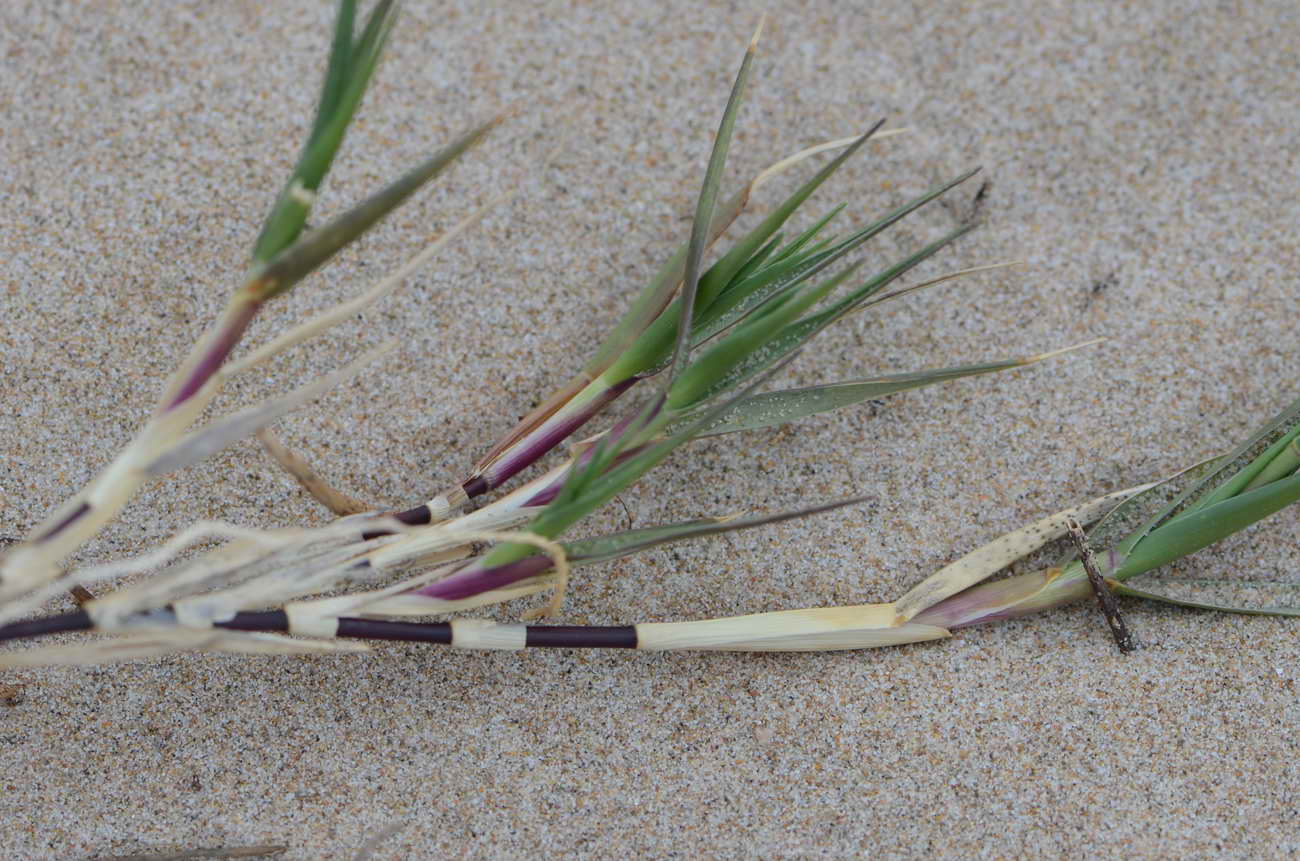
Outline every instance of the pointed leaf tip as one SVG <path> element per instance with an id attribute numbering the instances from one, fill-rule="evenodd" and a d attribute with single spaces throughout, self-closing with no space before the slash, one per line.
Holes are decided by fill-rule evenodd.
<path id="1" fill-rule="evenodd" d="M 501 120 L 497 117 L 467 132 L 380 190 L 327 223 L 300 237 L 291 245 L 256 267 L 244 289 L 254 301 L 265 301 L 288 290 L 346 246 L 362 235 L 404 202 L 418 189 L 444 171 L 468 150 L 482 140 Z"/>
<path id="2" fill-rule="evenodd" d="M 880 131 L 887 119 L 883 118 L 865 132 L 861 134 L 829 141 L 803 149 L 774 163 L 756 175 L 749 185 L 749 189 L 752 194 L 777 175 L 811 157 L 827 151 L 849 147 L 855 149 L 871 139 L 881 139 L 906 133 L 911 130 L 906 128 L 884 131 Z"/>
<path id="3" fill-rule="evenodd" d="M 1027 357 L 1022 361 L 1026 365 L 1031 364 L 1057 357 L 1062 355 L 1106 342 L 1108 338 L 1103 336 L 1073 345 L 1058 349 Z"/>
<path id="4" fill-rule="evenodd" d="M 703 180 L 688 245 L 679 304 L 679 319 L 677 336 L 664 386 L 671 385 L 689 354 L 691 346 L 691 331 L 704 251 L 707 246 L 719 189 L 736 121 L 749 79 L 755 43 L 751 42 L 738 71 L 726 104 Z M 755 34 L 755 41 L 762 26 L 762 21 Z"/>

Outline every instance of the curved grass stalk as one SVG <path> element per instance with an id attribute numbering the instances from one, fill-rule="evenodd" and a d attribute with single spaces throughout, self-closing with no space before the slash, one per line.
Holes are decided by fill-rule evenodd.
<path id="1" fill-rule="evenodd" d="M 801 150 L 776 162 L 759 172 L 749 183 L 748 190 L 751 195 L 773 179 L 803 161 L 822 153 L 846 148 L 858 141 L 860 136 L 854 136 L 827 141 Z M 901 127 L 895 129 L 881 130 L 874 133 L 871 139 L 878 141 L 911 133 L 911 128 Z"/>
<path id="2" fill-rule="evenodd" d="M 1125 557 L 1109 550 L 1111 581 L 1120 584 L 1212 543 L 1300 499 L 1300 476 L 1289 462 L 1292 442 L 1300 436 L 1300 420 L 1291 425 L 1275 421 L 1228 456 L 1159 484 L 1111 495 L 1007 535 L 929 578 L 896 603 L 774 612 L 696 622 L 606 626 L 529 626 L 464 619 L 435 623 L 412 623 L 331 614 L 346 612 L 392 615 L 404 611 L 415 596 L 407 582 L 391 588 L 377 601 L 355 596 L 297 603 L 285 610 L 234 613 L 225 618 L 207 617 L 212 629 L 185 628 L 177 614 L 154 610 L 138 618 L 120 618 L 115 624 L 120 631 L 143 625 L 151 633 L 129 637 L 116 652 L 64 646 L 3 654 L 0 665 L 15 666 L 49 662 L 98 662 L 120 656 L 137 657 L 184 649 L 237 651 L 291 649 L 276 640 L 225 639 L 229 631 L 289 632 L 336 639 L 392 639 L 445 644 L 463 648 L 596 647 L 655 649 L 810 650 L 876 647 L 944 638 L 953 630 L 1042 611 L 1085 597 L 1090 588 L 1079 561 L 990 583 L 977 582 L 1056 536 L 1067 518 L 1095 516 L 1120 496 L 1127 498 L 1093 529 L 1092 534 L 1102 534 L 1120 509 L 1163 503 L 1171 483 L 1187 480 L 1174 503 L 1115 546 L 1131 545 Z M 95 612 L 84 609 L 64 616 L 0 626 L 0 640 L 98 628 Z M 531 577 L 444 605 L 448 612 L 533 593 L 554 583 L 542 566 Z M 723 527 L 716 519 L 661 529 L 651 536 L 646 529 L 598 546 L 633 550 Z M 1300 607 L 1242 608 L 1174 599 L 1135 587 L 1129 594 L 1209 609 L 1300 615 Z M 610 558 L 608 550 L 592 550 L 590 559 Z M 1299 400 L 1284 416 L 1293 420 L 1300 411 Z M 1273 480 L 1251 486 L 1258 475 L 1276 475 Z M 426 613 L 432 605 L 425 599 L 416 604 Z"/>

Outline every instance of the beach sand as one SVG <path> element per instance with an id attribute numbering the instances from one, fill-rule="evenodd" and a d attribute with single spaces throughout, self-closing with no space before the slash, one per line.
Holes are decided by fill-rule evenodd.
<path id="1" fill-rule="evenodd" d="M 85 858 L 219 846 L 286 845 L 285 859 L 347 858 L 386 827 L 400 825 L 372 857 L 1282 857 L 1300 852 L 1300 621 L 1209 614 L 1127 601 L 1121 605 L 1143 648 L 1120 656 L 1096 607 L 1085 603 L 920 646 L 828 654 L 473 653 L 432 646 L 380 645 L 370 655 L 275 658 L 181 655 L 122 665 L 4 673 L 0 711 L 0 858 Z M 576 573 L 561 622 L 616 625 L 893 599 L 938 567 L 1010 529 L 1100 494 L 1164 475 L 1228 447 L 1295 398 L 1300 15 L 1293 2 L 862 4 L 782 1 L 766 5 L 769 18 L 728 174 L 734 183 L 800 147 L 858 132 L 880 117 L 912 133 L 873 144 L 809 205 L 799 225 L 843 201 L 845 230 L 976 164 L 982 174 L 869 247 L 868 265 L 882 265 L 981 209 L 984 226 L 914 273 L 913 281 L 961 267 L 1022 259 L 1026 267 L 976 276 L 852 318 L 826 334 L 780 378 L 794 386 L 1034 353 L 1100 337 L 1107 342 L 1033 368 L 914 392 L 782 428 L 710 441 L 682 451 L 586 527 L 610 529 L 719 513 L 766 512 L 862 493 L 867 503 L 812 519 L 663 550 Z M 400 354 L 275 427 L 337 485 L 378 506 L 410 505 L 449 485 L 523 413 L 567 378 L 669 251 L 683 240 L 726 92 L 760 10 L 741 3 L 411 3 L 318 205 L 319 218 L 338 211 L 472 124 L 505 109 L 511 118 L 452 172 L 257 321 L 249 344 L 358 291 L 498 192 L 522 190 L 388 302 L 231 387 L 223 411 L 299 385 L 390 338 Z M 106 463 L 148 416 L 164 378 L 237 287 L 253 239 L 311 118 L 328 41 L 330 5 L 297 3 L 5 3 L 0 11 L 0 535 L 22 535 Z M 326 514 L 248 442 L 147 488 L 76 560 L 85 564 L 140 552 L 198 518 L 255 526 L 326 522 Z M 1182 564 L 1178 570 L 1294 576 L 1300 562 L 1296 511 L 1290 510 Z M 759 204 L 778 201 L 790 177 L 762 191 Z M 536 599 L 486 615 L 514 619 Z"/>

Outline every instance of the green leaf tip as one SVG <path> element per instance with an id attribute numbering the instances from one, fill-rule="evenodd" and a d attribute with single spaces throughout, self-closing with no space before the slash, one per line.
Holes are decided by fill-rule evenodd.
<path id="1" fill-rule="evenodd" d="M 747 49 L 736 77 L 720 122 L 700 192 L 689 241 L 681 292 L 677 336 L 665 385 L 671 385 L 691 347 L 691 332 L 700 277 L 700 268 L 709 237 L 718 195 L 739 109 L 742 102 L 765 18 L 762 16 Z"/>
<path id="2" fill-rule="evenodd" d="M 468 150 L 481 141 L 503 118 L 499 116 L 467 132 L 387 186 L 328 223 L 306 234 L 268 261 L 255 268 L 245 289 L 253 301 L 264 301 L 282 293 L 293 286 L 349 244 L 361 236 L 408 199 L 415 191 L 440 174 Z"/>
<path id="3" fill-rule="evenodd" d="M 1066 348 L 1031 356 L 908 373 L 757 394 L 735 404 L 701 432 L 700 436 L 711 436 L 769 427 L 857 404 L 870 399 L 968 377 L 1020 368 L 1098 343 L 1106 339 L 1097 339 Z"/>
<path id="4" fill-rule="evenodd" d="M 302 232 L 315 201 L 316 193 L 329 170 L 370 82 L 394 25 L 400 7 L 396 0 L 380 0 L 372 10 L 360 37 L 354 40 L 355 0 L 341 0 L 335 20 L 335 31 L 315 119 L 293 172 L 266 219 L 254 247 L 252 260 L 265 263 L 292 244 Z"/>
<path id="5" fill-rule="evenodd" d="M 734 531 L 745 530 L 813 515 L 869 501 L 872 497 L 861 496 L 853 498 L 832 501 L 805 508 L 746 518 L 733 516 L 704 518 L 665 525 L 640 528 L 564 544 L 571 563 L 586 564 L 617 559 L 664 544 L 707 537 Z"/>

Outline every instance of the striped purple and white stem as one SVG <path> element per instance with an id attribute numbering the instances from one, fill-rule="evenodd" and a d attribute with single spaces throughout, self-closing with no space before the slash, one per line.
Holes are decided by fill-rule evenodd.
<path id="1" fill-rule="evenodd" d="M 608 648 L 654 650 L 803 651 L 860 649 L 912 643 L 947 638 L 948 630 L 916 622 L 894 625 L 890 622 L 896 614 L 892 603 L 779 611 L 695 621 L 609 626 L 561 626 L 500 623 L 479 619 L 456 619 L 446 622 L 422 623 L 347 617 L 335 619 L 327 631 L 317 621 L 307 631 L 296 631 L 290 615 L 284 610 L 242 612 L 212 627 L 233 631 L 298 634 L 316 637 L 431 643 L 466 649 L 513 650 L 528 648 Z M 93 620 L 84 610 L 0 627 L 0 641 L 95 630 Z"/>
<path id="2" fill-rule="evenodd" d="M 648 623 L 620 626 L 560 626 L 499 623 L 480 619 L 456 619 L 445 623 L 422 624 L 346 618 L 338 619 L 337 638 L 383 639 L 437 643 L 465 649 L 514 650 L 528 648 L 615 648 L 654 651 L 683 650 L 729 651 L 814 651 L 860 649 L 914 643 L 947 638 L 949 631 L 914 621 L 897 627 L 889 623 L 895 611 L 891 604 L 781 611 L 687 622 Z"/>
<path id="3" fill-rule="evenodd" d="M 554 498 L 566 478 L 569 464 L 561 464 L 539 477 L 517 488 L 506 495 L 468 514 L 459 515 L 455 524 L 461 528 L 478 528 L 498 515 L 504 516 L 508 512 L 520 512 L 521 516 L 532 514 Z M 387 515 L 409 526 L 420 526 L 443 520 L 449 515 L 450 509 L 432 507 L 445 497 L 403 511 Z M 362 534 L 362 539 L 366 540 L 391 534 L 392 530 L 378 526 Z M 466 502 L 467 498 L 459 500 L 456 505 Z"/>
<path id="4" fill-rule="evenodd" d="M 456 509 L 473 498 L 501 486 L 509 479 L 541 458 L 570 436 L 642 378 L 635 376 L 612 387 L 603 387 L 600 394 L 575 405 L 576 397 L 539 426 L 503 452 L 488 470 L 477 474 L 459 486 L 417 506 L 387 515 L 411 526 L 425 525 L 446 519 Z M 543 482 L 532 482 L 526 487 L 535 488 L 525 497 L 520 497 L 516 504 L 529 507 L 540 507 L 553 500 L 562 486 L 567 472 L 562 470 L 548 474 Z M 631 421 L 629 416 L 606 435 L 615 440 Z M 590 448 L 579 455 L 577 462 L 584 465 L 592 455 Z M 640 450 L 636 449 L 621 454 L 617 463 Z M 366 534 L 367 539 L 387 533 L 378 530 Z"/>

